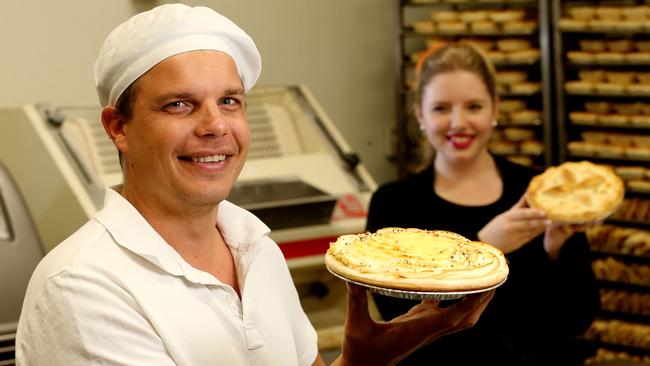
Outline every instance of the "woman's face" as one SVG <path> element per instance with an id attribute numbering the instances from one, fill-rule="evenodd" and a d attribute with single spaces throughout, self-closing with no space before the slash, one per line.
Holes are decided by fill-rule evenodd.
<path id="1" fill-rule="evenodd" d="M 445 162 L 453 164 L 469 162 L 486 152 L 489 139 L 497 113 L 497 107 L 488 91 L 483 79 L 475 73 L 461 70 L 439 73 L 424 87 L 419 105 L 416 105 L 416 114 L 421 127 L 429 142 L 436 151 L 436 160 L 441 159 Z"/>

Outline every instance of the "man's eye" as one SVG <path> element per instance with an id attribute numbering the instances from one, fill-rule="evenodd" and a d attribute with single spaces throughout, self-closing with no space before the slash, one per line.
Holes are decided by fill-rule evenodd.
<path id="1" fill-rule="evenodd" d="M 178 100 L 165 104 L 164 108 L 162 109 L 168 113 L 187 113 L 191 111 L 193 107 L 193 106 L 190 102 L 182 100 Z"/>
<path id="2" fill-rule="evenodd" d="M 166 108 L 169 108 L 176 109 L 184 107 L 186 104 L 182 101 L 173 101 L 175 102 L 168 103 L 166 106 Z"/>
<path id="3" fill-rule="evenodd" d="M 222 104 L 227 105 L 234 105 L 239 103 L 239 101 L 235 98 L 229 97 L 227 97 L 222 99 Z"/>
<path id="4" fill-rule="evenodd" d="M 469 106 L 469 109 L 473 111 L 477 111 L 482 109 L 482 105 L 478 104 L 473 104 Z"/>

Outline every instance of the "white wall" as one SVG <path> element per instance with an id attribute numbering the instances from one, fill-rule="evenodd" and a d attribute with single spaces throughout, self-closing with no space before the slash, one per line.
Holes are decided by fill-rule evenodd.
<path id="1" fill-rule="evenodd" d="M 304 84 L 308 86 L 378 182 L 394 178 L 395 170 L 385 159 L 391 153 L 389 134 L 395 123 L 397 79 L 398 0 L 206 0 L 184 2 L 190 5 L 206 5 L 218 10 L 244 28 L 256 42 L 263 58 L 261 83 Z M 0 62 L 0 107 L 35 102 L 48 102 L 57 105 L 85 105 L 98 103 L 92 80 L 92 65 L 103 40 L 112 28 L 134 13 L 145 10 L 165 1 L 138 0 L 58 0 L 1 0 L 0 30 L 3 40 Z"/>

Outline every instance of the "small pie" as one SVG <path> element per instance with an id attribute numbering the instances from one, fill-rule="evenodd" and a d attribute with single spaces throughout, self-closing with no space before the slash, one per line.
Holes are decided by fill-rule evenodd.
<path id="1" fill-rule="evenodd" d="M 532 179 L 527 190 L 526 197 L 530 206 L 544 211 L 549 219 L 568 223 L 587 223 L 602 219 L 614 212 L 621 203 L 625 193 L 623 180 L 609 167 L 592 163 L 587 161 L 569 162 L 546 169 L 546 171 Z"/>
<path id="2" fill-rule="evenodd" d="M 485 289 L 502 283 L 508 275 L 508 267 L 503 253 L 498 249 L 485 243 L 470 240 L 453 232 L 438 230 L 424 230 L 412 228 L 383 228 L 374 233 L 365 233 L 340 236 L 335 243 L 331 243 L 325 257 L 325 263 L 329 270 L 340 276 L 360 283 L 389 289 L 434 292 L 467 291 Z"/>

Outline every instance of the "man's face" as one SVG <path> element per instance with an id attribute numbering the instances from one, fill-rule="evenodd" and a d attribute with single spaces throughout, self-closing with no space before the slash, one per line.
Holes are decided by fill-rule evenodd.
<path id="1" fill-rule="evenodd" d="M 249 145 L 249 132 L 245 109 L 244 90 L 233 59 L 225 53 L 214 51 L 193 51 L 173 56 L 157 64 L 137 81 L 132 117 L 123 127 L 123 140 L 120 147 L 124 155 L 125 194 L 130 201 L 140 201 L 172 209 L 180 204 L 189 209 L 209 208 L 227 197 L 245 162 Z"/>

